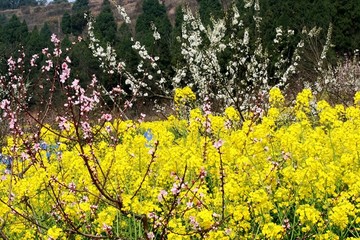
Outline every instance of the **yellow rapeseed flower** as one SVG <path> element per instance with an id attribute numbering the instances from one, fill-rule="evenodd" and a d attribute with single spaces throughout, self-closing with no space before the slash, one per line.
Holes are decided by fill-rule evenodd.
<path id="1" fill-rule="evenodd" d="M 55 225 L 56 226 L 54 226 L 49 229 L 48 229 L 47 233 L 48 237 L 52 239 L 53 240 L 55 240 L 59 238 L 62 234 L 63 230 Z"/>
<path id="2" fill-rule="evenodd" d="M 201 228 L 206 229 L 210 228 L 214 222 L 214 220 L 212 216 L 212 212 L 210 210 L 204 209 L 199 212 L 198 212 L 196 217 L 197 221 L 199 224 Z"/>
<path id="3" fill-rule="evenodd" d="M 335 206 L 331 209 L 329 215 L 329 219 L 333 225 L 337 226 L 341 229 L 344 230 L 347 226 L 349 223 L 349 216 L 353 216 L 355 208 L 353 204 L 346 200 L 344 200 Z"/>
<path id="4" fill-rule="evenodd" d="M 300 120 L 306 119 L 307 118 L 307 114 L 310 113 L 310 103 L 313 98 L 313 97 L 312 93 L 310 89 L 305 89 L 299 93 L 296 98 L 295 108 L 296 112 L 296 117 Z"/>
<path id="5" fill-rule="evenodd" d="M 311 226 L 317 223 L 318 223 L 319 220 L 321 220 L 321 212 L 316 209 L 312 206 L 308 204 L 304 204 L 306 205 L 302 205 L 297 208 L 296 213 L 299 217 L 300 222 L 304 225 L 309 225 Z"/>
<path id="6" fill-rule="evenodd" d="M 285 101 L 285 99 L 280 89 L 276 87 L 273 87 L 269 92 L 269 102 L 271 107 L 274 108 L 279 108 L 283 106 Z"/>
<path id="7" fill-rule="evenodd" d="M 283 236 L 285 231 L 283 227 L 283 226 L 275 224 L 276 223 L 270 222 L 265 224 L 262 229 L 262 232 L 265 237 L 269 239 L 282 239 Z"/>
<path id="8" fill-rule="evenodd" d="M 176 88 L 175 90 L 174 99 L 175 105 L 179 106 L 193 103 L 196 99 L 196 96 L 189 86 L 187 86 L 183 88 Z"/>

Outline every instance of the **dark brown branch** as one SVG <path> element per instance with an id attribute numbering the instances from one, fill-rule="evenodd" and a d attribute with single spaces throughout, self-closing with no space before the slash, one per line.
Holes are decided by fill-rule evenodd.
<path id="1" fill-rule="evenodd" d="M 154 149 L 151 155 L 151 159 L 149 164 L 148 165 L 146 172 L 144 175 L 142 180 L 140 184 L 139 185 L 139 186 L 131 198 L 132 201 L 133 199 L 137 194 L 141 188 L 145 180 L 147 175 L 149 174 L 152 163 L 155 161 L 155 156 L 159 142 L 157 141 L 156 140 Z"/>
<path id="2" fill-rule="evenodd" d="M 165 239 L 166 232 L 168 229 L 167 227 L 168 223 L 173 211 L 176 207 L 177 203 L 177 199 L 180 194 L 180 190 L 182 186 L 184 183 L 185 178 L 187 170 L 187 165 L 186 163 L 183 175 L 181 180 L 177 189 L 178 190 L 174 196 L 174 198 L 168 213 L 166 217 L 163 222 L 163 228 L 162 232 L 160 236 L 160 239 Z"/>

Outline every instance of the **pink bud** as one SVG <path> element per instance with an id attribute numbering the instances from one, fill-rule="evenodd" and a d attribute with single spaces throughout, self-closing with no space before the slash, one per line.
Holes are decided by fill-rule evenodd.
<path id="1" fill-rule="evenodd" d="M 219 149 L 223 144 L 224 143 L 222 139 L 220 139 L 214 143 L 213 146 L 217 149 Z"/>

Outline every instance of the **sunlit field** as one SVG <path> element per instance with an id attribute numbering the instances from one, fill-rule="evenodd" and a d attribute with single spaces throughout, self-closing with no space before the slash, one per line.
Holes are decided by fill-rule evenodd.
<path id="1" fill-rule="evenodd" d="M 223 114 L 215 115 L 197 108 L 190 110 L 188 119 L 171 116 L 166 120 L 150 122 L 124 121 L 109 118 L 102 124 L 92 128 L 90 133 L 96 133 L 92 142 L 72 142 L 84 132 L 76 132 L 71 123 L 61 130 L 46 125 L 41 131 L 42 144 L 29 146 L 18 140 L 7 138 L 7 144 L 2 150 L 3 156 L 1 165 L 0 201 L 2 232 L 13 239 L 88 239 L 92 238 L 135 239 L 353 239 L 359 238 L 360 166 L 359 158 L 360 130 L 360 94 L 355 95 L 355 105 L 350 107 L 338 105 L 333 107 L 324 101 L 313 102 L 311 91 L 305 89 L 297 96 L 296 103 L 290 106 L 284 106 L 284 99 L 279 89 L 273 88 L 270 93 L 270 108 L 261 121 L 250 114 L 240 127 L 239 113 L 232 107 L 226 109 Z M 34 158 L 24 153 L 7 164 L 3 155 L 10 155 L 14 147 L 21 153 L 30 147 L 36 154 Z"/>
<path id="2" fill-rule="evenodd" d="M 21 46 L 9 56 L 0 55 L 0 238 L 7 240 L 28 239 L 63 240 L 98 239 L 160 240 L 235 239 L 324 239 L 360 239 L 360 72 L 359 51 L 355 49 L 353 59 L 336 57 L 331 40 L 332 32 L 339 27 L 330 23 L 327 31 L 316 27 L 293 30 L 279 25 L 264 41 L 260 3 L 256 1 L 245 1 L 240 10 L 236 4 L 229 5 L 226 13 L 214 17 L 210 15 L 205 26 L 200 13 L 185 7 L 177 11 L 176 35 L 163 34 L 166 21 L 138 17 L 147 34 L 131 37 L 131 19 L 117 1 L 105 1 L 102 14 L 95 18 L 86 12 L 78 12 L 82 26 L 79 35 L 69 30 L 65 37 L 54 34 L 47 40 L 48 47 L 28 50 Z M 112 5 L 123 19 L 123 34 L 129 37 L 116 44 L 117 25 L 113 26 L 114 40 L 107 43 L 108 24 L 103 24 L 112 17 Z M 144 12 L 161 13 L 167 19 L 165 7 L 156 1 L 145 1 Z M 167 52 L 170 45 L 178 49 Z M 75 18 L 67 14 L 68 21 Z"/>

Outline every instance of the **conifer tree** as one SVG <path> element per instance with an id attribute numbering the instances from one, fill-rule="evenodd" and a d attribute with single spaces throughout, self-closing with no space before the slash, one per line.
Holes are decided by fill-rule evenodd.
<path id="1" fill-rule="evenodd" d="M 123 23 L 119 28 L 117 33 L 116 50 L 117 53 L 124 62 L 126 62 L 126 68 L 131 72 L 132 72 L 136 71 L 136 67 L 139 62 L 139 58 L 136 53 L 134 49 L 132 48 L 133 42 L 132 43 L 131 39 L 133 36 L 129 25 L 125 23 Z"/>
<path id="2" fill-rule="evenodd" d="M 345 1 L 334 1 L 334 7 L 336 10 L 336 14 L 333 19 L 334 23 L 334 31 L 333 42 L 335 45 L 335 49 L 340 52 L 352 54 L 355 49 L 360 49 L 360 6 L 359 1 L 355 0 L 349 0 Z"/>
<path id="3" fill-rule="evenodd" d="M 71 15 L 66 11 L 63 15 L 61 23 L 61 29 L 64 34 L 71 34 L 72 32 L 72 28 Z"/>
<path id="4" fill-rule="evenodd" d="M 159 65 L 161 69 L 168 69 L 168 72 L 164 74 L 171 74 L 171 68 L 169 68 L 171 61 L 171 56 L 169 48 L 169 44 L 171 36 L 172 28 L 171 24 L 167 16 L 165 7 L 162 3 L 161 5 L 158 0 L 144 0 L 143 5 L 143 13 L 138 17 L 135 28 L 136 32 L 136 39 L 146 46 L 148 50 L 151 55 L 160 57 Z M 154 37 L 154 31 L 153 26 L 156 26 L 157 31 L 160 35 L 160 39 L 155 42 Z"/>
<path id="5" fill-rule="evenodd" d="M 2 26 L 3 27 L 7 21 L 7 19 L 5 15 L 1 14 L 0 15 L 0 26 Z"/>
<path id="6" fill-rule="evenodd" d="M 40 37 L 43 47 L 49 46 L 50 44 L 50 40 L 52 33 L 49 26 L 47 22 L 45 22 L 39 33 Z"/>
<path id="7" fill-rule="evenodd" d="M 12 15 L 12 16 L 7 23 L 4 28 L 4 41 L 11 45 L 12 44 L 20 43 L 25 41 L 28 34 L 28 28 L 25 21 L 21 22 L 20 22 L 19 18 L 15 15 Z"/>
<path id="8" fill-rule="evenodd" d="M 96 35 L 99 39 L 105 41 L 103 42 L 114 43 L 116 40 L 116 36 L 117 26 L 113 14 L 109 0 L 104 0 L 100 14 L 96 17 L 96 20 L 94 24 L 94 30 Z"/>
<path id="9" fill-rule="evenodd" d="M 54 0 L 50 3 L 55 4 L 67 3 L 70 1 L 66 0 Z"/>
<path id="10" fill-rule="evenodd" d="M 172 32 L 170 45 L 170 49 L 172 57 L 171 61 L 173 66 L 177 67 L 182 64 L 180 63 L 184 60 L 183 59 L 181 52 L 181 41 L 180 41 L 182 34 L 183 13 L 183 6 L 180 6 L 176 8 L 175 17 L 175 23 Z"/>
<path id="11" fill-rule="evenodd" d="M 36 25 L 33 30 L 29 33 L 29 37 L 26 45 L 26 49 L 28 53 L 27 55 L 30 56 L 34 54 L 39 53 L 44 46 L 42 45 L 44 44 L 41 39 L 39 31 Z"/>
<path id="12" fill-rule="evenodd" d="M 89 1 L 87 0 L 76 0 L 73 5 L 72 10 L 73 12 L 71 20 L 72 26 L 72 33 L 75 35 L 80 35 L 83 31 L 87 23 L 87 21 L 83 14 L 85 14 L 89 12 Z"/>
<path id="13" fill-rule="evenodd" d="M 219 1 L 220 0 L 198 0 L 199 6 L 199 11 L 200 17 L 204 26 L 211 24 L 211 20 L 212 16 L 214 19 L 221 17 L 223 14 L 223 12 L 221 4 Z"/>
<path id="14" fill-rule="evenodd" d="M 5 41 L 5 30 L 6 18 L 4 15 L 0 15 L 0 72 L 4 72 L 6 69 L 6 58 L 4 52 L 5 54 L 5 50 L 7 47 Z"/>

